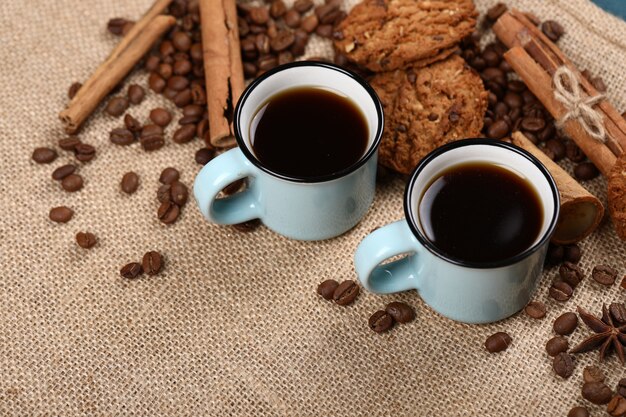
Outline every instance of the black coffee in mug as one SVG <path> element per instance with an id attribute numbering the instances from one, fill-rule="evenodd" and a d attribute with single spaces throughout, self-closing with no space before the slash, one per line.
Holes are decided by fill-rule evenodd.
<path id="1" fill-rule="evenodd" d="M 284 175 L 304 179 L 328 175 L 344 170 L 357 162 L 365 153 L 367 148 L 369 133 L 366 119 L 357 105 L 348 98 L 326 89 L 311 87 L 298 87 L 285 90 L 269 98 L 257 111 L 250 125 L 250 134 L 253 151 L 258 160 L 271 171 Z"/>
<path id="2" fill-rule="evenodd" d="M 445 255 L 458 260 L 472 262 L 492 262 L 507 259 L 528 249 L 538 237 L 542 226 L 543 210 L 540 198 L 535 189 L 527 180 L 510 170 L 491 163 L 476 162 L 456 165 L 445 170 L 432 181 L 421 197 L 418 208 L 420 223 L 426 237 Z"/>

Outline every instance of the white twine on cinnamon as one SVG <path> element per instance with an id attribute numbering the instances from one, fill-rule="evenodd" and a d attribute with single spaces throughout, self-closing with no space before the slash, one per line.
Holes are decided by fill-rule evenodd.
<path id="1" fill-rule="evenodd" d="M 606 133 L 604 127 L 602 116 L 598 112 L 593 109 L 593 106 L 603 100 L 605 97 L 602 93 L 592 97 L 585 97 L 580 85 L 579 79 L 575 73 L 565 66 L 561 66 L 556 71 L 553 78 L 555 89 L 554 95 L 556 99 L 563 103 L 568 111 L 556 124 L 560 127 L 567 121 L 571 119 L 577 120 L 586 132 L 595 139 L 604 142 Z"/>

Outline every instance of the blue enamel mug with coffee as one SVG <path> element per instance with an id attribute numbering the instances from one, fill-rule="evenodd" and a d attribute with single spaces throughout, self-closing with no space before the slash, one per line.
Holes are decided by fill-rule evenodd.
<path id="1" fill-rule="evenodd" d="M 559 195 L 555 182 L 545 167 L 533 156 L 521 148 L 505 142 L 485 139 L 466 139 L 450 143 L 435 150 L 422 159 L 413 172 L 406 186 L 404 197 L 405 218 L 377 229 L 363 239 L 356 249 L 354 260 L 357 274 L 364 287 L 371 292 L 383 294 L 416 289 L 423 301 L 440 314 L 457 321 L 469 323 L 489 323 L 508 317 L 520 310 L 528 303 L 540 279 L 550 238 L 556 226 L 559 213 Z M 525 247 L 503 258 L 483 260 L 467 260 L 444 251 L 431 240 L 429 227 L 421 216 L 423 212 L 419 208 L 423 197 L 435 179 L 452 168 L 463 164 L 485 164 L 504 169 L 525 181 L 534 191 L 541 214 L 536 220 L 537 230 Z M 485 201 L 473 201 L 479 211 Z M 460 224 L 472 222 L 471 216 L 467 216 Z M 478 243 L 476 254 L 481 250 Z M 480 236 L 476 236 L 476 242 L 480 241 Z"/>
<path id="2" fill-rule="evenodd" d="M 255 80 L 245 89 L 236 106 L 234 117 L 234 132 L 238 147 L 219 155 L 202 168 L 195 180 L 194 193 L 199 209 L 206 219 L 214 223 L 228 225 L 259 219 L 266 227 L 286 237 L 301 240 L 321 240 L 338 236 L 355 226 L 371 206 L 374 196 L 378 149 L 383 129 L 383 113 L 382 106 L 374 90 L 356 74 L 331 64 L 319 62 L 304 61 L 283 65 L 271 70 Z M 255 153 L 253 145 L 255 139 L 251 126 L 261 107 L 272 97 L 290 89 L 305 88 L 309 87 L 327 90 L 350 100 L 362 115 L 365 122 L 367 139 L 361 156 L 351 164 L 324 175 L 308 176 L 288 175 L 278 172 L 260 160 Z M 223 188 L 240 179 L 246 179 L 247 186 L 245 190 L 228 197 L 217 198 Z M 297 130 L 292 140 L 299 140 Z"/>

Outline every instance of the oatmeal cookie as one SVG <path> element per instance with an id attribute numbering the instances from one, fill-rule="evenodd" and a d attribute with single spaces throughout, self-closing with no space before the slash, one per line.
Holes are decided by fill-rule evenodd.
<path id="1" fill-rule="evenodd" d="M 422 68 L 411 68 L 376 74 L 370 82 L 382 101 L 385 115 L 385 124 L 383 136 L 379 151 L 379 160 L 381 164 L 401 173 L 408 174 L 427 153 L 444 144 L 458 139 L 481 136 L 484 115 L 487 108 L 487 93 L 478 74 L 471 69 L 460 56 L 453 55 L 446 59 Z"/>
<path id="2" fill-rule="evenodd" d="M 350 60 L 375 72 L 389 71 L 409 66 L 423 66 L 452 54 L 460 40 L 470 34 L 475 29 L 477 13 L 472 0 L 365 0 L 352 8 L 346 19 L 340 23 L 338 30 L 341 34 L 335 42 L 335 47 Z"/>

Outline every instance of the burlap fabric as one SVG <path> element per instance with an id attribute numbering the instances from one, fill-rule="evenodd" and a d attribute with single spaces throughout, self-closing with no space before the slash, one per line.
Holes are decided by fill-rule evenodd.
<path id="1" fill-rule="evenodd" d="M 598 312 L 603 302 L 624 300 L 624 292 L 617 284 L 607 289 L 586 278 L 569 303 L 559 304 L 547 297 L 547 289 L 557 270 L 548 269 L 534 298 L 545 302 L 550 310 L 545 320 L 535 321 L 522 314 L 491 325 L 464 325 L 441 317 L 424 304 L 415 291 L 382 297 L 363 292 L 352 307 L 343 308 L 320 299 L 314 289 L 324 278 L 355 279 L 352 256 L 359 241 L 374 228 L 402 217 L 402 179 L 378 188 L 374 206 L 357 227 L 339 238 L 314 244 L 288 240 L 262 228 L 249 235 L 205 222 L 192 202 L 184 208 L 181 220 L 169 227 L 157 221 L 155 193 L 160 170 L 170 165 L 181 169 L 183 182 L 190 186 L 199 167 L 193 160 L 199 141 L 180 146 L 168 140 L 166 148 L 147 154 L 137 145 L 120 149 L 108 141 L 108 132 L 122 123 L 98 111 L 79 136 L 97 147 L 97 158 L 79 168 L 87 183 L 80 193 L 67 194 L 49 177 L 54 168 L 74 159 L 64 152 L 52 165 L 36 165 L 29 157 L 35 146 L 53 145 L 64 136 L 56 114 L 65 106 L 67 87 L 75 80 L 85 80 L 116 42 L 104 29 L 110 16 L 139 17 L 152 1 L 0 1 L 1 62 L 0 69 L 0 416 L 369 416 L 378 415 L 419 416 L 454 415 L 530 416 L 564 416 L 572 406 L 583 403 L 580 393 L 582 369 L 598 360 L 595 353 L 576 356 L 576 371 L 568 381 L 555 376 L 543 346 L 552 335 L 552 319 L 578 305 Z M 626 24 L 582 0 L 516 1 L 518 7 L 561 22 L 568 31 L 560 44 L 576 63 L 605 78 L 609 97 L 619 110 L 626 110 Z M 625 244 L 618 239 L 608 222 L 581 244 L 584 254 L 581 265 L 588 274 L 596 263 L 609 263 L 625 275 Z M 381 336 L 367 328 L 368 316 L 391 300 L 404 300 L 417 307 L 417 320 Z M 120 278 L 119 268 L 150 250 L 162 251 L 166 259 L 163 273 L 130 281 Z M 514 343 L 504 354 L 488 354 L 482 346 L 486 337 L 499 329 L 511 333 Z M 139 192 L 128 197 L 118 189 L 122 174 L 132 169 L 141 176 Z M 54 224 L 47 219 L 50 207 L 67 204 L 77 212 L 68 224 Z M 95 232 L 100 242 L 91 251 L 77 247 L 73 236 L 80 230 Z M 611 386 L 626 374 L 614 356 L 601 365 Z M 152 93 L 142 105 L 129 112 L 144 121 L 151 107 L 167 103 Z M 605 202 L 605 181 L 599 178 L 585 185 Z M 310 44 L 309 55 L 329 54 L 328 45 L 318 40 Z M 575 344 L 589 331 L 581 327 L 569 339 Z M 145 85 L 147 76 L 138 70 L 129 79 Z M 479 1 L 478 8 L 484 12 L 493 2 Z"/>

